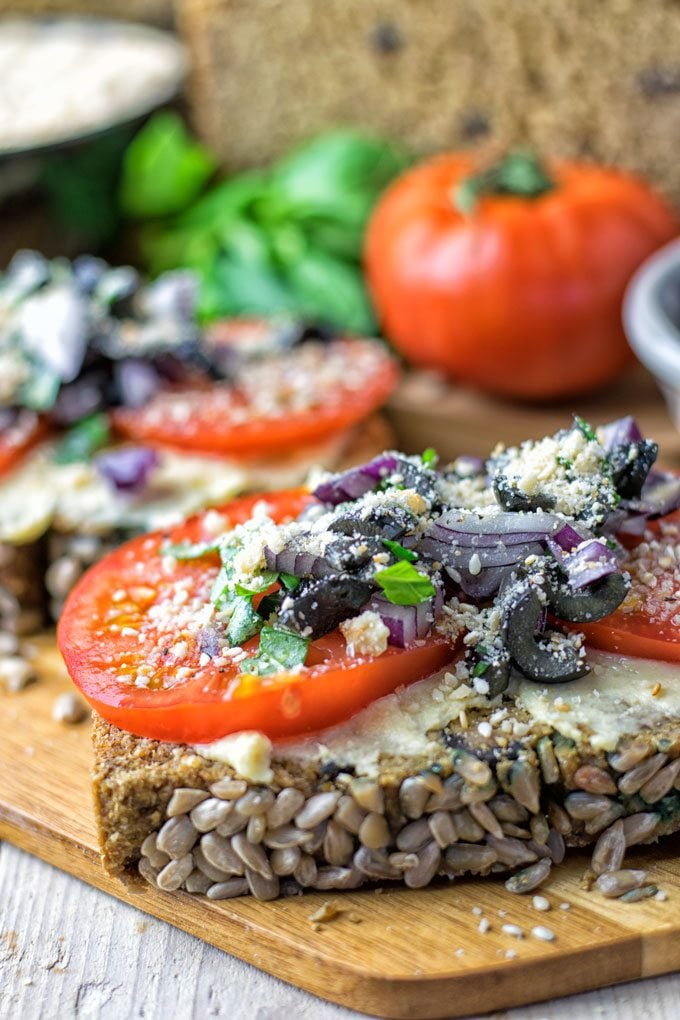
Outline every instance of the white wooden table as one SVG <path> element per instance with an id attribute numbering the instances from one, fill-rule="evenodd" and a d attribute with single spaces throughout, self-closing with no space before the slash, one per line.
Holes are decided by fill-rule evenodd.
<path id="1" fill-rule="evenodd" d="M 352 1020 L 360 1015 L 348 1009 L 333 1006 L 257 970 L 192 937 L 111 898 L 7 844 L 0 844 L 0 1020 L 101 1020 L 207 1020 L 211 1018 L 242 1020 Z M 680 1016 L 680 975 L 674 975 L 494 1014 L 494 1020 L 674 1020 Z"/>

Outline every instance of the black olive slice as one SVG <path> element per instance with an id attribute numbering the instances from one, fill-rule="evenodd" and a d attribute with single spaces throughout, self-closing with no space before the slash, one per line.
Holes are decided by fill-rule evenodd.
<path id="1" fill-rule="evenodd" d="M 566 584 L 554 585 L 549 592 L 549 603 L 556 616 L 571 622 L 594 622 L 612 613 L 623 601 L 629 588 L 621 574 L 612 574 L 599 581 L 578 591 L 574 591 Z"/>
<path id="2" fill-rule="evenodd" d="M 658 444 L 648 440 L 643 440 L 637 443 L 626 443 L 615 446 L 608 454 L 608 458 L 612 471 L 612 478 L 616 489 L 620 496 L 626 499 L 636 499 L 640 497 L 643 485 L 652 466 L 656 459 L 658 451 Z"/>
<path id="3" fill-rule="evenodd" d="M 537 644 L 536 635 L 545 608 L 534 587 L 520 583 L 511 586 L 504 594 L 506 644 L 513 662 L 519 671 L 529 679 L 542 683 L 561 683 L 576 679 L 588 673 L 588 665 L 569 644 L 565 643 L 555 652 Z"/>
<path id="4" fill-rule="evenodd" d="M 320 637 L 336 629 L 340 623 L 353 615 L 367 603 L 374 589 L 370 583 L 354 578 L 345 576 L 318 580 L 296 590 L 283 601 L 279 614 L 279 625 L 296 630 L 311 638 Z"/>
<path id="5" fill-rule="evenodd" d="M 502 471 L 498 471 L 493 477 L 493 488 L 498 502 L 503 509 L 510 512 L 530 512 L 538 510 L 551 511 L 555 505 L 555 499 L 545 494 L 538 493 L 531 497 L 512 485 Z"/>
<path id="6" fill-rule="evenodd" d="M 323 557 L 330 566 L 340 573 L 351 572 L 359 569 L 369 563 L 372 557 L 377 554 L 385 551 L 381 541 L 373 538 L 366 539 L 362 537 L 339 536 L 326 546 Z"/>
<path id="7" fill-rule="evenodd" d="M 344 513 L 336 517 L 329 525 L 327 530 L 349 536 L 365 538 L 376 537 L 380 539 L 384 538 L 394 540 L 402 536 L 414 522 L 414 517 L 407 511 L 397 508 L 384 507 L 375 509 L 365 516 L 360 513 Z"/>

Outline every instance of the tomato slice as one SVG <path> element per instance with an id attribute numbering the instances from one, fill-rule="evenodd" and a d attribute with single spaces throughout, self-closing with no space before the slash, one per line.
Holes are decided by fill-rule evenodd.
<path id="1" fill-rule="evenodd" d="M 260 678 L 239 672 L 239 664 L 228 657 L 215 659 L 201 658 L 201 640 L 209 621 L 208 593 L 220 566 L 216 555 L 178 563 L 170 570 L 160 551 L 167 541 L 201 541 L 212 518 L 209 511 L 168 532 L 138 537 L 112 553 L 86 574 L 69 598 L 59 623 L 58 642 L 72 679 L 103 718 L 139 736 L 185 743 L 209 742 L 244 729 L 259 730 L 276 739 L 317 731 L 346 719 L 372 701 L 437 671 L 455 656 L 453 648 L 437 635 L 402 650 L 392 647 L 378 657 L 350 658 L 344 640 L 335 632 L 311 643 L 307 665 L 299 671 Z M 270 515 L 278 522 L 295 515 L 314 498 L 298 490 L 236 500 L 222 511 L 232 525 L 248 519 L 257 501 L 266 500 Z"/>
<path id="2" fill-rule="evenodd" d="M 224 383 L 161 394 L 142 409 L 119 408 L 112 413 L 113 426 L 123 435 L 136 441 L 156 443 L 209 453 L 252 456 L 303 446 L 328 437 L 360 422 L 383 404 L 396 385 L 397 369 L 394 360 L 374 341 L 348 339 L 335 341 L 324 348 L 319 345 L 305 345 L 292 362 L 289 355 L 254 363 L 248 383 L 238 387 Z"/>
<path id="3" fill-rule="evenodd" d="M 48 434 L 49 427 L 46 421 L 31 411 L 21 410 L 14 424 L 0 431 L 0 476 L 5 474 L 20 461 L 29 450 Z"/>
<path id="4" fill-rule="evenodd" d="M 605 650 L 636 657 L 680 661 L 680 564 L 675 561 L 675 556 L 667 556 L 665 549 L 668 545 L 675 547 L 680 540 L 680 511 L 648 525 L 655 535 L 654 543 L 639 542 L 631 547 L 622 569 L 630 572 L 632 581 L 631 588 L 622 606 L 610 615 L 595 623 L 578 625 L 574 628 L 584 633 L 589 644 Z M 653 545 L 658 542 L 660 548 L 655 552 Z M 677 534 L 668 531 L 677 528 Z"/>

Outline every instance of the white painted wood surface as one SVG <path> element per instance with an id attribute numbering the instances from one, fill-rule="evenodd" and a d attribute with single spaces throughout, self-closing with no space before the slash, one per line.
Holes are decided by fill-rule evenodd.
<path id="1" fill-rule="evenodd" d="M 111 898 L 5 843 L 0 846 L 0 1020 L 175 1020 L 354 1020 L 360 1016 L 349 1009 L 333 1006 L 265 974 L 192 937 Z M 674 975 L 494 1014 L 494 1020 L 678 1020 L 680 1013 L 680 975 Z"/>

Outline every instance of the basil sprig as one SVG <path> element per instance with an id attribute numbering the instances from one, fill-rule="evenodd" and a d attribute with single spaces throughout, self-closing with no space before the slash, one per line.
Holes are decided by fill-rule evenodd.
<path id="1" fill-rule="evenodd" d="M 403 560 L 412 563 L 416 562 L 418 558 L 418 554 L 415 551 L 407 549 L 399 543 L 395 541 L 383 538 L 382 543 L 392 554 L 397 560 Z"/>
<path id="2" fill-rule="evenodd" d="M 293 669 L 304 664 L 306 659 L 310 641 L 295 632 L 280 627 L 272 626 L 263 626 L 260 635 L 259 651 L 257 655 L 242 662 L 240 668 L 240 672 L 262 676 Z"/>
<path id="3" fill-rule="evenodd" d="M 397 605 L 416 605 L 426 601 L 435 594 L 435 589 L 429 577 L 419 571 L 410 563 L 403 560 L 396 563 L 380 571 L 375 574 L 375 581 L 381 588 L 389 601 Z"/>

